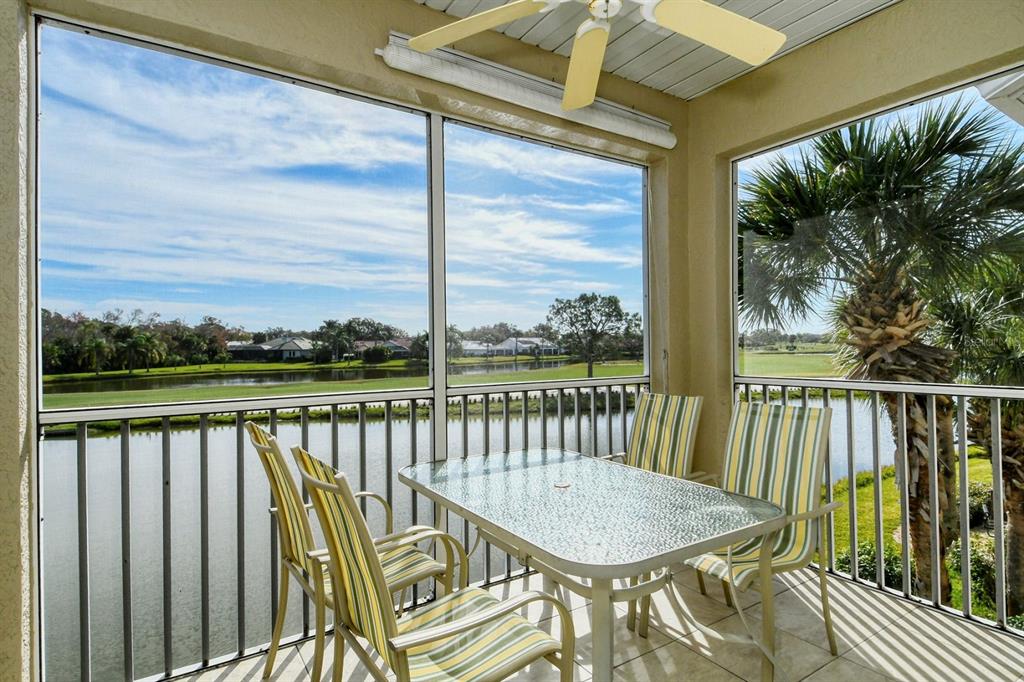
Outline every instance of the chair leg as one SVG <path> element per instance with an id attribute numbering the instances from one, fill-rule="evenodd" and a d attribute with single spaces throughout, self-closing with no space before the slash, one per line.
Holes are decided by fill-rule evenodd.
<path id="1" fill-rule="evenodd" d="M 704 579 L 703 573 L 698 569 L 696 572 L 698 583 L 699 590 L 702 595 L 707 595 L 707 591 Z"/>
<path id="2" fill-rule="evenodd" d="M 279 574 L 283 579 L 279 588 L 279 599 L 276 619 L 273 630 L 270 645 L 268 649 L 266 661 L 262 677 L 265 679 L 269 679 L 271 675 L 275 661 L 285 620 L 288 600 L 288 590 L 290 579 L 288 570 L 282 561 Z"/>
<path id="3" fill-rule="evenodd" d="M 819 518 L 818 525 L 820 530 L 819 537 L 819 554 L 818 569 L 823 615 L 830 651 L 833 656 L 838 655 L 837 643 L 834 631 L 827 590 L 827 578 L 826 565 L 828 561 L 828 551 L 826 542 L 824 521 Z"/>
<path id="4" fill-rule="evenodd" d="M 734 602 L 731 590 L 729 589 L 729 585 L 726 580 L 722 580 L 721 582 L 723 590 L 725 597 L 725 602 L 728 607 L 733 608 L 735 607 L 735 602 Z"/>
<path id="5" fill-rule="evenodd" d="M 316 591 L 316 595 L 314 600 L 315 612 L 315 644 L 313 669 L 311 675 L 312 682 L 320 682 L 322 673 L 325 645 L 325 616 L 324 587 L 322 578 L 315 581 Z"/>
<path id="6" fill-rule="evenodd" d="M 344 626 L 335 621 L 334 627 L 333 640 L 334 648 L 333 659 L 332 682 L 342 682 L 343 677 L 345 642 L 343 637 L 340 633 L 338 629 Z M 337 618 L 337 613 L 334 617 Z"/>
<path id="7" fill-rule="evenodd" d="M 643 597 L 641 601 L 640 616 L 640 622 L 637 634 L 641 637 L 646 639 L 648 637 L 650 618 L 650 611 L 652 596 L 648 594 Z M 645 576 L 645 580 L 649 578 L 649 574 Z"/>

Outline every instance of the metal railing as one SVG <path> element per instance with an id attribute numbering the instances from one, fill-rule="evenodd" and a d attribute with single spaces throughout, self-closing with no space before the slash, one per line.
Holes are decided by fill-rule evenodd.
<path id="1" fill-rule="evenodd" d="M 1001 437 L 990 438 L 986 449 L 971 441 L 968 428 L 970 414 L 987 412 L 990 434 L 1001 434 L 1001 416 L 1009 403 L 1024 400 L 1023 388 L 736 376 L 734 380 L 738 400 L 832 407 L 833 417 L 825 468 L 824 499 L 831 503 L 844 478 L 847 503 L 841 514 L 846 521 L 837 529 L 836 513 L 829 516 L 826 530 L 829 572 L 1023 636 L 1008 623 L 1006 591 L 1007 576 L 1002 449 Z M 908 456 L 908 406 L 926 421 L 924 450 L 929 510 L 940 510 L 939 465 L 951 468 L 942 474 L 955 480 L 954 496 L 945 504 L 954 521 L 955 542 L 959 542 L 959 562 L 944 557 L 952 542 L 941 534 L 941 524 L 925 520 L 931 568 L 925 593 L 915 587 L 911 530 L 910 497 L 917 481 Z M 979 588 L 972 579 L 973 545 L 985 541 L 986 528 L 971 528 L 970 492 L 970 463 L 984 461 L 983 483 L 991 486 L 991 502 L 987 509 L 991 523 L 994 586 L 984 605 L 971 600 Z M 959 572 L 959 604 L 955 604 L 951 593 L 943 596 L 941 576 L 943 561 L 951 579 Z M 872 517 L 870 538 L 858 538 L 860 514 Z M 865 548 L 863 540 L 868 543 L 868 557 L 874 561 L 873 573 L 858 564 Z M 940 404 L 949 418 L 952 433 L 940 434 Z M 898 546 L 898 567 L 887 562 L 886 547 Z M 858 488 L 871 486 L 870 503 L 858 504 Z M 889 484 L 899 493 L 895 503 L 884 495 Z M 942 447 L 950 457 L 940 463 Z M 847 540 L 836 542 L 841 533 Z"/>
<path id="2" fill-rule="evenodd" d="M 276 613 L 279 586 L 277 531 L 268 512 L 270 491 L 243 428 L 248 419 L 264 425 L 287 446 L 298 444 L 344 471 L 363 488 L 382 493 L 395 510 L 395 526 L 437 522 L 432 506 L 396 480 L 402 466 L 433 458 L 434 429 L 445 424 L 448 458 L 546 445 L 600 455 L 623 449 L 634 397 L 647 381 L 646 377 L 450 387 L 442 420 L 437 419 L 432 390 L 425 389 L 40 412 L 40 515 L 43 662 L 46 679 L 163 679 L 253 654 L 265 649 Z M 486 583 L 514 578 L 512 558 L 488 545 L 471 558 L 471 582 Z M 311 635 L 309 602 L 304 596 L 289 605 L 284 642 L 295 642 Z M 449 519 L 449 532 L 460 531 L 467 546 L 473 536 L 470 524 Z M 430 597 L 426 582 L 412 591 L 413 604 Z M 374 534 L 383 533 L 382 520 L 369 517 Z"/>

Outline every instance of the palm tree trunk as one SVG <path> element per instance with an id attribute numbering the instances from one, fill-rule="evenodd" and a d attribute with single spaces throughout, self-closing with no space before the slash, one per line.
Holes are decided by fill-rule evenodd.
<path id="1" fill-rule="evenodd" d="M 951 383 L 955 352 L 926 343 L 924 334 L 933 321 L 925 314 L 925 302 L 903 273 L 894 273 L 882 267 L 868 267 L 861 275 L 849 295 L 841 304 L 837 316 L 841 329 L 839 336 L 847 348 L 839 359 L 847 364 L 849 378 L 891 382 Z M 943 604 L 950 600 L 949 576 L 945 560 L 946 549 L 958 534 L 958 516 L 954 502 L 957 455 L 953 435 L 953 404 L 947 396 L 937 396 L 935 402 L 936 440 L 929 444 L 928 397 L 923 395 L 905 396 L 907 423 L 901 433 L 898 424 L 898 395 L 883 394 L 896 445 L 905 445 L 907 456 L 907 493 L 912 551 L 915 564 L 914 587 L 919 595 L 930 596 L 932 589 L 932 556 L 937 553 L 940 594 Z M 929 464 L 931 444 L 936 451 L 937 477 L 933 482 Z M 932 552 L 932 523 L 938 523 L 939 548 Z M 932 485 L 938 488 L 938 508 L 933 510 L 931 502 Z"/>

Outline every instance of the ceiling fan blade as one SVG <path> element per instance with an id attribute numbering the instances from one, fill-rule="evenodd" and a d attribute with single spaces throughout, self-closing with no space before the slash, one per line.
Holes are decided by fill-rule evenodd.
<path id="1" fill-rule="evenodd" d="M 545 0 L 516 0 L 509 3 L 460 20 L 410 39 L 409 46 L 414 49 L 423 52 L 447 45 L 472 35 L 539 12 L 551 4 Z"/>
<path id="2" fill-rule="evenodd" d="M 787 40 L 785 34 L 765 26 L 745 17 L 702 0 L 660 0 L 650 13 L 657 24 L 703 43 L 755 66 L 763 63 L 779 50 Z"/>
<path id="3" fill-rule="evenodd" d="M 609 27 L 607 21 L 587 20 L 578 31 L 573 45 L 562 102 L 562 110 L 569 111 L 587 106 L 594 101 L 599 78 L 609 37 Z"/>

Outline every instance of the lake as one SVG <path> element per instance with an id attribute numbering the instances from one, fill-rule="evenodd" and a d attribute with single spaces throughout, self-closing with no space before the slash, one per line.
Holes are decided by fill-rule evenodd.
<path id="1" fill-rule="evenodd" d="M 47 437 L 41 444 L 40 462 L 41 530 L 46 680 L 78 680 L 78 568 L 76 446 L 74 438 Z M 89 436 L 87 461 L 93 669 L 94 680 L 110 680 L 122 676 L 120 438 L 115 436 Z M 130 436 L 132 578 L 136 677 L 157 674 L 163 670 L 161 434 L 141 431 Z M 176 667 L 201 661 L 200 590 L 199 431 L 192 428 L 171 431 L 171 511 L 173 659 Z M 210 647 L 213 658 L 236 649 L 236 434 L 234 426 L 209 427 Z M 243 469 L 245 550 L 246 646 L 255 646 L 270 640 L 270 549 L 269 494 L 263 469 L 247 439 Z M 397 481 L 397 470 L 409 463 L 412 434 L 409 421 L 395 419 L 392 429 L 394 459 L 392 481 L 396 529 L 412 524 L 412 492 Z M 382 493 L 386 490 L 385 425 L 381 420 L 366 423 L 366 489 Z M 856 470 L 871 469 L 871 403 L 857 400 L 854 411 Z M 844 400 L 833 400 L 831 463 L 836 480 L 846 475 L 846 414 Z M 339 423 L 340 467 L 359 485 L 359 426 L 352 421 Z M 330 460 L 330 423 L 309 423 L 309 450 Z M 484 451 L 483 419 L 470 417 L 467 427 L 471 455 Z M 300 590 L 292 589 L 286 633 L 298 633 L 302 626 Z M 493 452 L 503 449 L 500 405 L 493 405 L 488 444 Z M 429 460 L 429 419 L 418 419 L 415 436 L 420 461 Z M 462 423 L 457 418 L 448 421 L 449 456 L 462 455 Z M 297 444 L 301 437 L 299 424 L 280 422 L 277 429 L 281 445 Z M 510 418 L 510 449 L 522 448 L 522 415 L 515 409 Z M 882 414 L 882 465 L 893 462 L 893 448 L 887 418 Z M 607 422 L 600 410 L 596 421 L 598 454 L 607 453 Z M 530 446 L 540 446 L 540 415 L 531 415 L 527 422 Z M 591 422 L 586 412 L 580 423 L 583 453 L 591 454 Z M 575 448 L 576 421 L 567 413 L 565 425 L 566 447 Z M 558 446 L 557 416 L 547 419 L 547 445 Z M 621 419 L 615 413 L 611 433 L 616 452 L 622 449 Z M 472 580 L 483 579 L 483 548 L 472 559 Z M 504 556 L 494 549 L 491 562 L 492 575 L 504 573 Z M 417 505 L 419 522 L 431 523 L 431 507 L 421 499 Z M 375 535 L 384 532 L 381 516 L 371 510 L 371 528 Z M 462 540 L 463 523 L 453 517 L 450 530 Z"/>

